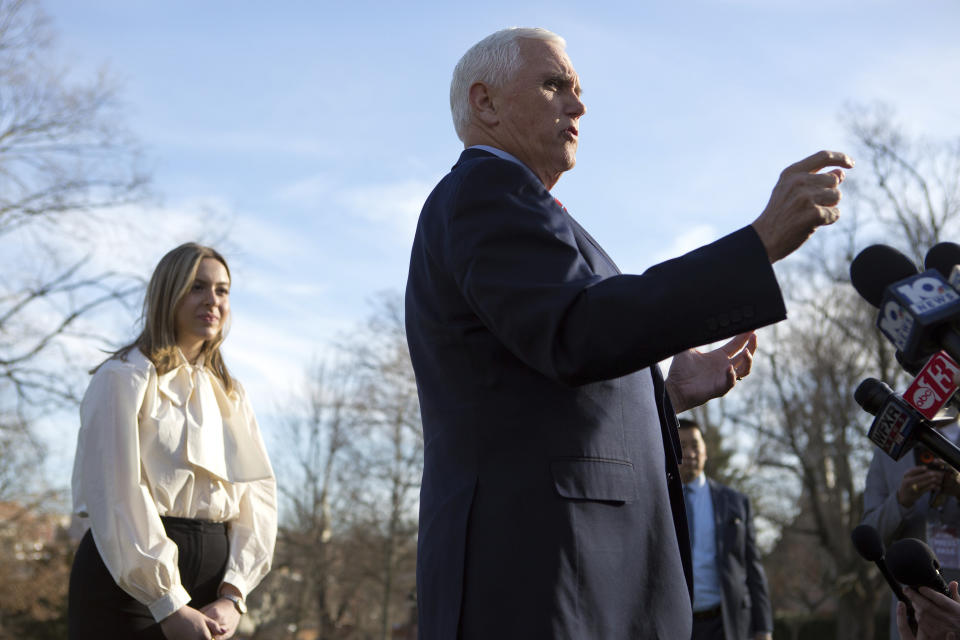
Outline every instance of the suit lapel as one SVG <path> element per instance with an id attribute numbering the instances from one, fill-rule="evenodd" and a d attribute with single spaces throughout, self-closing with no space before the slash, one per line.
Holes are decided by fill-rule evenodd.
<path id="1" fill-rule="evenodd" d="M 564 209 L 565 214 L 571 223 L 579 250 L 595 273 L 599 275 L 611 275 L 610 270 L 615 274 L 622 273 L 611 258 L 583 227 Z M 601 266 L 601 262 L 606 263 Z"/>
<path id="2" fill-rule="evenodd" d="M 722 557 L 724 551 L 722 529 L 723 517 L 726 512 L 725 496 L 725 492 L 720 490 L 719 486 L 712 480 L 707 478 L 713 509 L 713 513 L 715 529 L 715 539 L 718 557 Z"/>

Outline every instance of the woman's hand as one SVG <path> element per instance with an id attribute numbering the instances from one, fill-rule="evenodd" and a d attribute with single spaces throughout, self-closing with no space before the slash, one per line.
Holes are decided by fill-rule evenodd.
<path id="1" fill-rule="evenodd" d="M 241 617 L 232 600 L 222 597 L 212 603 L 201 609 L 201 612 L 220 625 L 223 631 L 216 635 L 218 640 L 226 640 L 232 637 L 235 633 Z"/>
<path id="2" fill-rule="evenodd" d="M 202 612 L 185 605 L 160 622 L 160 626 L 163 633 L 168 640 L 212 640 L 213 637 L 222 635 L 226 631 L 225 627 Z"/>

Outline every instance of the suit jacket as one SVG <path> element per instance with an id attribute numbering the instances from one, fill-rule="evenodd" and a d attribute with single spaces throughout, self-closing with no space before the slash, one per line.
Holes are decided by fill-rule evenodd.
<path id="1" fill-rule="evenodd" d="M 482 638 L 671 639 L 690 636 L 690 556 L 677 462 L 676 422 L 656 362 L 677 352 L 784 318 L 785 310 L 761 241 L 750 227 L 640 275 L 622 275 L 596 242 L 574 221 L 527 168 L 480 150 L 466 150 L 450 173 L 442 179 L 424 204 L 414 241 L 406 293 L 407 336 L 419 391 L 425 443 L 417 566 L 420 637 L 429 639 Z"/>
<path id="2" fill-rule="evenodd" d="M 757 548 L 749 500 L 745 495 L 708 478 L 714 514 L 717 556 L 717 568 L 722 590 L 722 612 L 725 637 L 729 640 L 742 640 L 753 637 L 756 632 L 773 631 L 772 613 L 766 578 Z"/>
<path id="3" fill-rule="evenodd" d="M 894 460 L 876 447 L 869 467 L 864 492 L 864 513 L 862 522 L 870 525 L 877 530 L 885 547 L 900 539 L 907 538 L 927 539 L 927 521 L 931 510 L 929 494 L 920 497 L 910 509 L 903 508 L 899 503 L 896 495 L 904 475 L 910 468 L 917 466 L 913 453 L 909 452 L 898 460 Z M 939 516 L 943 522 L 960 527 L 960 505 L 956 498 L 950 497 L 944 502 Z M 891 593 L 891 619 L 889 631 L 891 640 L 900 637 L 896 625 L 896 598 Z M 942 572 L 946 580 L 960 580 L 960 570 L 945 567 Z"/>

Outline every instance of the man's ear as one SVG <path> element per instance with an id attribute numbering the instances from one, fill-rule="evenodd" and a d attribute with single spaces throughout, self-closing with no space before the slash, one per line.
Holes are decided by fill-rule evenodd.
<path id="1" fill-rule="evenodd" d="M 488 126 L 493 126 L 499 123 L 499 116 L 497 110 L 498 102 L 490 88 L 484 83 L 480 82 L 476 82 L 470 86 L 468 95 L 470 107 L 475 118 L 481 123 Z"/>

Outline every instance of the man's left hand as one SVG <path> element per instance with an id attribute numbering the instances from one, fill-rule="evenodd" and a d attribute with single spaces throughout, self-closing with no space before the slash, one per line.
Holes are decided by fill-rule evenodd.
<path id="1" fill-rule="evenodd" d="M 724 395 L 741 379 L 750 373 L 754 353 L 757 347 L 756 333 L 748 332 L 736 336 L 718 349 L 704 353 L 693 348 L 677 354 L 673 358 L 665 385 L 675 412 L 679 413 L 700 405 L 711 399 Z"/>
<path id="2" fill-rule="evenodd" d="M 754 636 L 754 640 L 772 640 L 772 632 L 757 632 Z"/>

